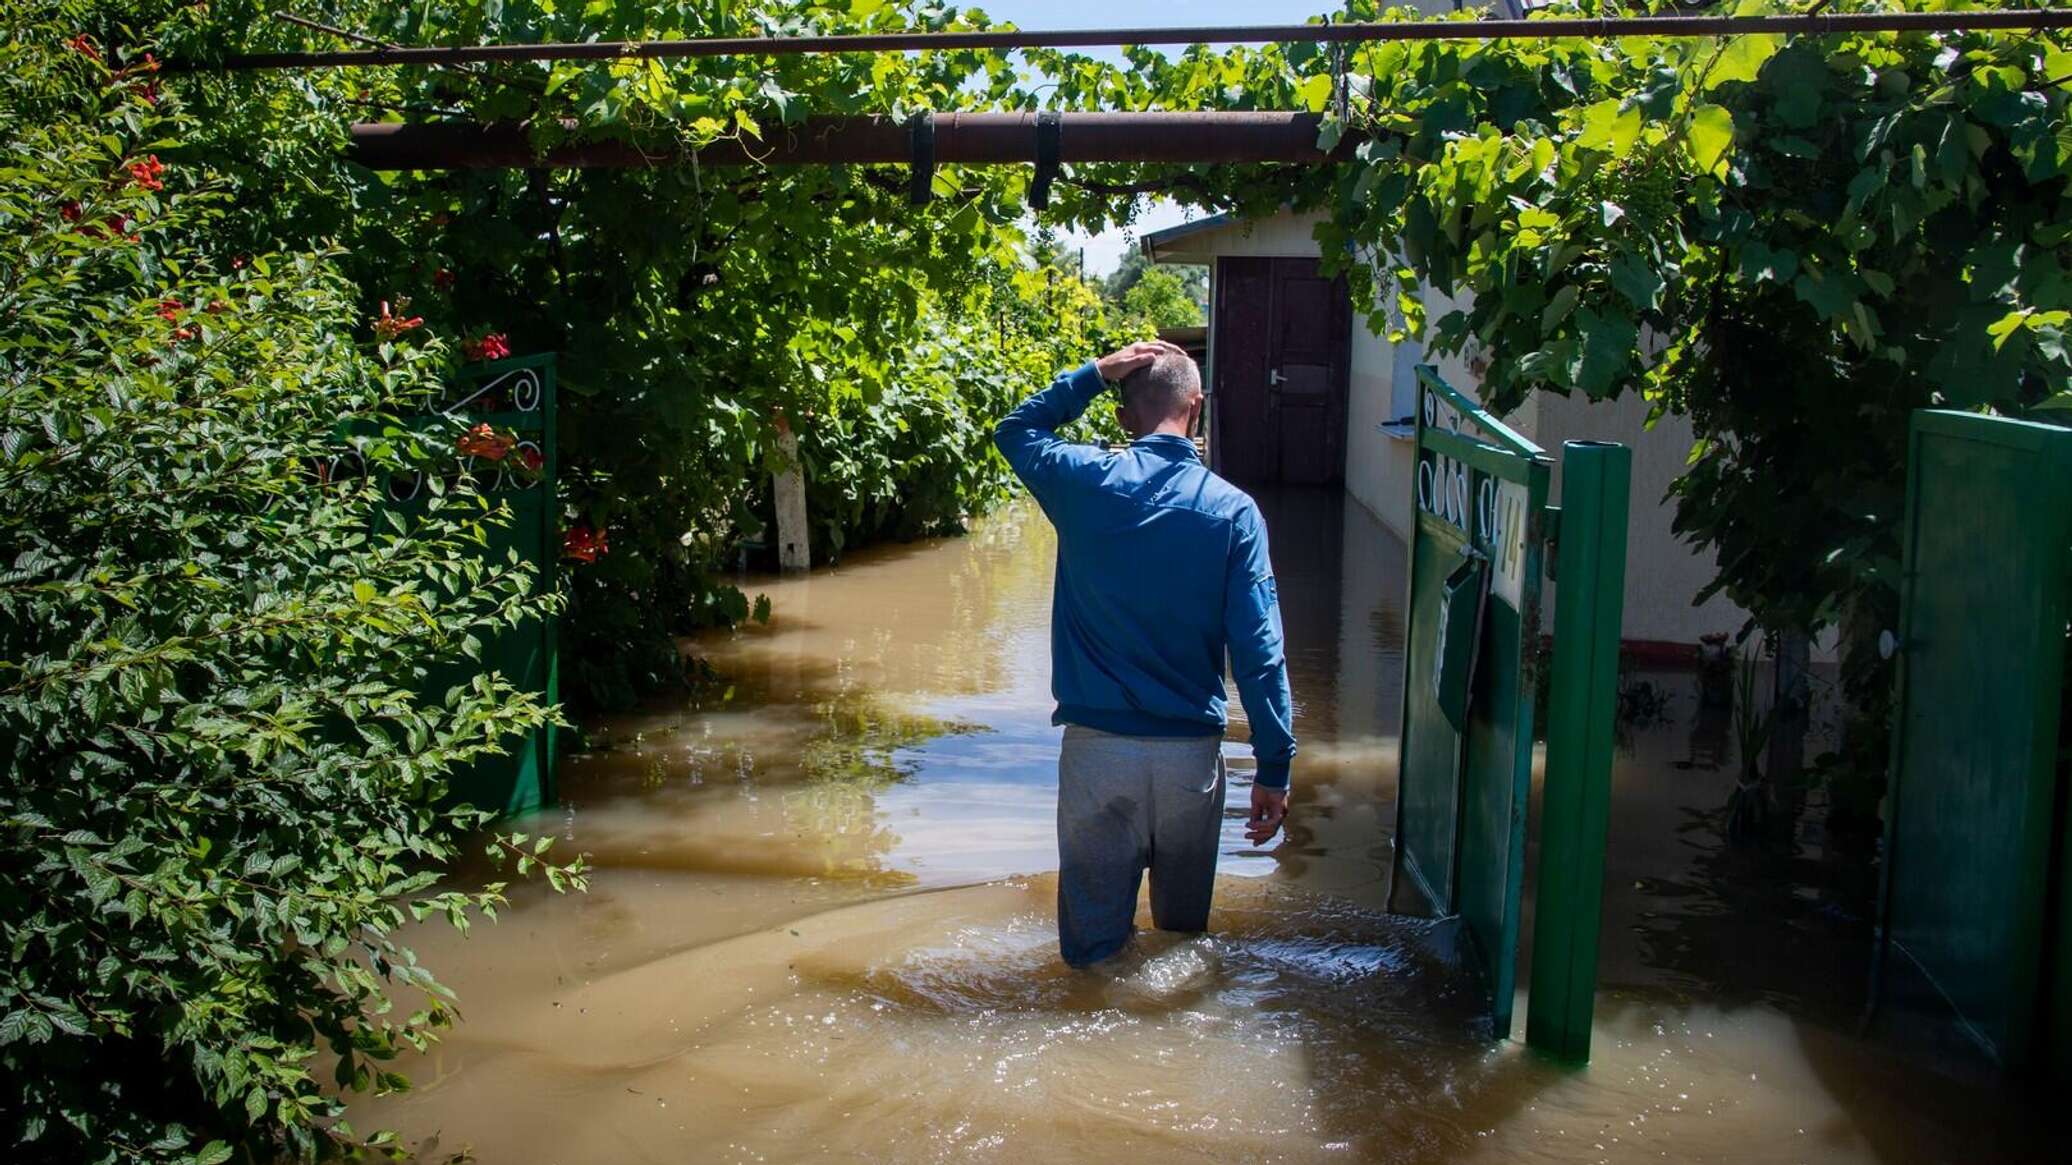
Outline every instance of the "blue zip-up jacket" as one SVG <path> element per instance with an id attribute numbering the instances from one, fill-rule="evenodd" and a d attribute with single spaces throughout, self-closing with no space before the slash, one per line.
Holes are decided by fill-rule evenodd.
<path id="1" fill-rule="evenodd" d="M 1264 524 L 1253 499 L 1203 466 L 1190 440 L 1170 433 L 1146 436 L 1119 453 L 1063 441 L 1054 430 L 1080 416 L 1106 386 L 1091 362 L 1024 402 L 996 427 L 995 442 L 1055 526 L 1059 541 L 1052 624 L 1054 723 L 1079 725 L 1115 734 L 1170 737 L 1219 735 L 1226 725 L 1225 660 L 1227 650 L 1251 727 L 1259 786 L 1286 789 L 1295 748 L 1280 615 Z"/>

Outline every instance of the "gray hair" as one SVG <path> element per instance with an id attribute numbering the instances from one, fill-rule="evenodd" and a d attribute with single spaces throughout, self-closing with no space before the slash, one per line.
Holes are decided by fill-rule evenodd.
<path id="1" fill-rule="evenodd" d="M 1194 360 L 1182 352 L 1166 352 L 1158 356 L 1152 363 L 1125 376 L 1120 385 L 1120 397 L 1124 405 L 1131 408 L 1140 416 L 1165 418 L 1181 414 L 1202 394 L 1200 372 Z"/>

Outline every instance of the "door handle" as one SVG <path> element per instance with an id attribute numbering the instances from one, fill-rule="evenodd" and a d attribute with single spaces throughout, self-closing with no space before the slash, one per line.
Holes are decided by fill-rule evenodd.
<path id="1" fill-rule="evenodd" d="M 1269 374 L 1269 386 L 1277 386 L 1285 382 L 1285 377 L 1280 369 L 1272 369 Z"/>

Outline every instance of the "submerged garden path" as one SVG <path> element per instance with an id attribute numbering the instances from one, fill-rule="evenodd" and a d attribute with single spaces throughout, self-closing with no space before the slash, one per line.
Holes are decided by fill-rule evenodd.
<path id="1" fill-rule="evenodd" d="M 1570 1072 L 1478 1035 L 1475 997 L 1446 960 L 1447 931 L 1383 914 L 1401 656 L 1404 549 L 1373 518 L 1329 493 L 1264 497 L 1281 581 L 1302 752 L 1288 837 L 1267 853 L 1248 849 L 1234 816 L 1227 829 L 1215 934 L 1190 940 L 1154 935 L 1105 974 L 1071 974 L 1057 963 L 1051 911 L 1055 742 L 1046 683 L 1052 531 L 1026 504 L 980 524 L 970 537 L 863 552 L 833 571 L 769 582 L 775 621 L 697 642 L 732 688 L 601 726 L 599 750 L 570 764 L 562 805 L 530 823 L 595 856 L 590 894 L 561 898 L 524 885 L 501 923 L 463 937 L 426 927 L 418 946 L 460 993 L 467 1022 L 410 1074 L 417 1092 L 363 1105 L 355 1120 L 399 1126 L 432 1162 L 469 1148 L 480 1162 L 1110 1160 L 1922 1160 L 2026 1155 L 2012 1108 L 1849 1036 L 1868 943 L 1816 858 L 1737 858 L 1703 822 L 1733 781 L 1724 721 L 1698 709 L 1690 676 L 1658 677 L 1669 695 L 1665 720 L 1632 736 L 1617 772 L 1595 1062 Z"/>

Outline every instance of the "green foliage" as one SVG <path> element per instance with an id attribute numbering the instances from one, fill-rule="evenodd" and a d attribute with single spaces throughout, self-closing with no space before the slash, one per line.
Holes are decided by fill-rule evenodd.
<path id="1" fill-rule="evenodd" d="M 1120 308 L 1128 294 L 1146 273 L 1155 269 L 1165 271 L 1177 277 L 1182 293 L 1187 300 L 1198 305 L 1208 301 L 1208 266 L 1192 264 L 1172 264 L 1154 265 L 1141 249 L 1133 248 L 1126 252 L 1115 270 L 1103 281 L 1102 294 L 1112 307 Z M 1202 321 L 1197 318 L 1191 322 L 1198 324 Z"/>
<path id="2" fill-rule="evenodd" d="M 1506 410 L 1536 388 L 1604 397 L 1644 390 L 1661 411 L 1688 414 L 1700 440 L 1677 487 L 1678 528 L 1721 558 L 1715 584 L 1771 627 L 1816 630 L 1849 603 L 1890 591 L 1908 412 L 1932 404 L 2020 411 L 2066 390 L 2072 369 L 2061 335 L 2072 300 L 2064 55 L 2046 39 L 2023 34 L 1896 35 L 1383 46 L 1357 54 L 1363 89 L 1355 120 L 1373 133 L 1339 181 L 1336 222 L 1327 237 L 1383 255 L 1407 316 L 1434 350 L 1486 355 L 1485 396 Z"/>
<path id="3" fill-rule="evenodd" d="M 1169 269 L 1154 267 L 1143 272 L 1122 296 L 1118 310 L 1126 320 L 1141 321 L 1153 329 L 1202 325 L 1204 318 L 1200 304 L 1189 292 L 1181 277 Z"/>
<path id="4" fill-rule="evenodd" d="M 547 610 L 524 564 L 488 559 L 479 548 L 506 513 L 459 472 L 447 434 L 422 442 L 396 420 L 423 401 L 444 351 L 406 336 L 357 340 L 366 312 L 331 255 L 232 249 L 238 213 L 222 180 L 183 153 L 192 123 L 145 62 L 146 34 L 88 20 L 84 5 L 37 4 L 0 16 L 0 387 L 0 679 L 0 942 L 0 1153 L 20 1162 L 264 1160 L 331 1150 L 357 1139 L 339 1117 L 341 1091 L 405 1087 L 384 1062 L 431 1041 L 453 1018 L 452 999 L 398 938 L 407 923 L 437 915 L 461 927 L 501 903 L 500 884 L 468 892 L 436 884 L 480 817 L 445 806 L 445 775 L 558 715 L 492 673 L 424 695 L 429 670 L 472 654 L 477 640 Z M 383 508 L 383 474 L 428 469 L 434 496 L 409 523 Z M 545 842 L 503 837 L 490 845 L 528 871 L 544 861 Z M 579 863 L 543 867 L 558 886 L 580 877 Z"/>
<path id="5" fill-rule="evenodd" d="M 1065 349 L 1057 337 L 1101 331 L 1097 301 L 1092 321 L 1061 320 L 1020 273 L 1025 168 L 943 166 L 931 206 L 909 207 L 904 167 L 709 168 L 687 165 L 636 171 L 477 171 L 369 176 L 335 160 L 345 125 L 399 111 L 528 121 L 541 139 L 630 140 L 663 154 L 726 137 L 766 141 L 809 114 L 944 111 L 1012 101 L 1013 72 L 998 54 L 963 52 L 625 63 L 572 61 L 471 71 L 420 69 L 195 78 L 187 84 L 210 115 L 210 152 L 235 170 L 238 195 L 268 208 L 240 224 L 271 236 L 340 238 L 366 305 L 407 296 L 429 332 L 451 339 L 501 331 L 521 350 L 560 353 L 564 518 L 608 531 L 611 553 L 571 570 L 564 632 L 572 694 L 589 705 L 625 705 L 677 673 L 676 633 L 745 617 L 750 605 L 728 580 L 740 540 L 762 530 L 781 412 L 801 439 L 820 557 L 870 539 L 947 531 L 1003 494 L 1008 478 L 983 433 L 1012 400 L 1093 352 Z M 984 19 L 933 4 L 606 0 L 585 4 L 539 2 L 387 4 L 335 4 L 327 20 L 402 43 L 974 28 Z M 333 43 L 331 38 L 265 18 L 269 3 L 222 0 L 186 46 L 191 54 Z M 274 142 L 248 161 L 255 138 Z"/>
<path id="6" fill-rule="evenodd" d="M 1083 268 L 1076 256 L 1068 270 L 1045 227 L 1030 248 L 1035 267 L 1012 274 L 1012 286 L 996 296 L 1003 345 L 1034 354 L 1021 360 L 1029 385 L 1041 387 L 1057 374 L 1134 341 L 1156 338 L 1156 328 L 1147 320 L 1117 319 L 1112 305 L 1103 300 L 1100 286 L 1079 273 Z M 1061 432 L 1069 440 L 1082 443 L 1114 443 L 1128 440 L 1112 408 L 1096 406 Z"/>
<path id="7" fill-rule="evenodd" d="M 1001 344 L 1001 334 L 983 325 L 957 324 L 936 317 L 929 320 L 934 330 L 896 360 L 884 395 L 870 408 L 838 409 L 830 415 L 806 417 L 800 435 L 817 561 L 837 558 L 845 547 L 866 541 L 962 532 L 964 517 L 1005 495 L 1013 481 L 1003 461 L 992 452 L 991 425 L 1047 373 L 1016 355 L 1028 351 Z"/>

